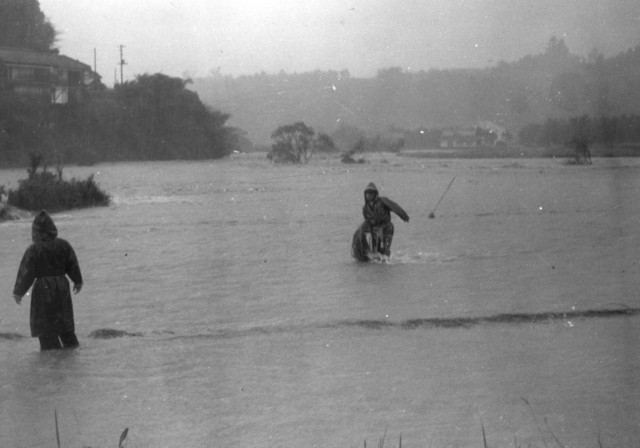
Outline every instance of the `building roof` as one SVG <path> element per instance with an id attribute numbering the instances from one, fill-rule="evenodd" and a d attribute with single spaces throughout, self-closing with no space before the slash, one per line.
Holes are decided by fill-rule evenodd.
<path id="1" fill-rule="evenodd" d="M 51 66 L 76 70 L 91 70 L 90 66 L 73 59 L 66 56 L 54 54 L 37 52 L 32 50 L 6 47 L 0 47 L 0 62 L 28 65 Z"/>

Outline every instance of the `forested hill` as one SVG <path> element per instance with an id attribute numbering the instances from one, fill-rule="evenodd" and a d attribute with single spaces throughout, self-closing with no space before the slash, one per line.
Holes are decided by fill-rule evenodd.
<path id="1" fill-rule="evenodd" d="M 372 133 L 381 133 L 390 128 L 412 129 L 472 124 L 479 120 L 487 120 L 504 126 L 515 135 L 523 125 L 544 121 L 549 118 L 566 118 L 586 114 L 594 116 L 640 112 L 640 45 L 611 58 L 605 58 L 595 50 L 586 57 L 573 56 L 562 39 L 551 38 L 544 53 L 525 57 L 513 63 L 502 62 L 487 69 L 434 70 L 415 72 L 406 72 L 396 67 L 381 69 L 375 78 L 352 78 L 347 70 L 293 74 L 281 73 L 233 77 L 215 73 L 203 78 L 196 78 L 190 88 L 198 93 L 202 101 L 231 115 L 229 124 L 244 129 L 255 144 L 269 144 L 271 132 L 281 125 L 301 120 L 318 131 L 332 133 L 342 125 L 353 126 Z"/>

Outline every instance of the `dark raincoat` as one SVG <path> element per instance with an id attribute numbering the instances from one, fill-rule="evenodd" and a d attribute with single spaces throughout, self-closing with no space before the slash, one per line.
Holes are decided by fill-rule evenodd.
<path id="1" fill-rule="evenodd" d="M 57 237 L 57 230 L 53 221 L 47 213 L 43 211 L 35 217 L 32 228 L 32 238 L 33 242 L 26 250 L 22 259 L 17 276 L 13 293 L 20 297 L 24 296 L 32 285 L 30 313 L 30 320 L 31 336 L 36 337 L 75 333 L 73 310 L 70 287 L 67 276 L 77 285 L 82 284 L 83 280 L 77 258 L 71 245 L 66 241 Z"/>
<path id="2" fill-rule="evenodd" d="M 363 214 L 365 221 L 359 228 L 354 235 L 352 243 L 352 255 L 357 259 L 361 261 L 366 261 L 367 257 L 366 250 L 374 252 L 378 251 L 384 255 L 390 255 L 390 249 L 394 233 L 394 227 L 391 221 L 391 210 L 395 213 L 404 221 L 408 221 L 409 217 L 402 207 L 388 198 L 379 196 L 378 190 L 374 183 L 370 183 L 366 188 L 364 192 L 365 196 L 365 203 L 363 207 Z M 374 247 L 368 247 L 365 237 L 365 232 L 370 232 L 372 235 L 372 243 Z M 368 191 L 373 192 L 375 197 L 372 203 L 366 202 L 366 194 Z"/>
<path id="3" fill-rule="evenodd" d="M 396 203 L 388 198 L 379 196 L 378 190 L 374 183 L 370 183 L 365 190 L 365 204 L 363 207 L 363 213 L 365 221 L 372 227 L 383 226 L 391 224 L 391 211 L 398 215 L 403 221 L 408 221 L 410 216 Z M 366 192 L 372 192 L 376 195 L 372 205 L 366 201 Z"/>

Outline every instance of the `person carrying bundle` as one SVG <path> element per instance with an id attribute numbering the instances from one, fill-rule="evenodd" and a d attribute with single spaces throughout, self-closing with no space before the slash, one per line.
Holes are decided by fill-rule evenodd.
<path id="1" fill-rule="evenodd" d="M 372 182 L 366 186 L 364 193 L 365 203 L 363 207 L 363 214 L 365 221 L 362 225 L 360 230 L 363 232 L 370 232 L 374 241 L 371 250 L 375 252 L 377 250 L 381 255 L 390 256 L 390 250 L 394 233 L 394 226 L 391 220 L 391 212 L 395 213 L 405 222 L 409 222 L 409 216 L 397 203 L 386 197 L 379 196 L 378 190 L 375 184 Z"/>

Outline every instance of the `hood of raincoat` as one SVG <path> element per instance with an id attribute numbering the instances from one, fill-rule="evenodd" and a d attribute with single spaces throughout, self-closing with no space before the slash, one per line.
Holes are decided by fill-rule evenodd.
<path id="1" fill-rule="evenodd" d="M 52 219 L 45 210 L 41 210 L 36 216 L 32 224 L 32 238 L 33 242 L 46 241 L 52 240 L 56 238 L 58 233 L 57 229 Z"/>
<path id="2" fill-rule="evenodd" d="M 373 182 L 370 182 L 367 186 L 364 191 L 365 199 L 365 203 L 366 201 L 366 193 L 370 191 L 375 193 L 375 198 L 376 200 L 379 194 L 378 190 L 376 186 Z"/>

